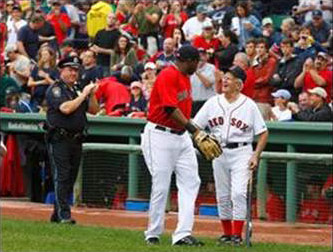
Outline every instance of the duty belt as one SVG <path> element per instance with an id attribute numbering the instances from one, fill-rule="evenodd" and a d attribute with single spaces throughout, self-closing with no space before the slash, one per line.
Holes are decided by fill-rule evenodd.
<path id="1" fill-rule="evenodd" d="M 229 143 L 222 147 L 224 148 L 233 149 L 241 147 L 248 145 L 250 144 L 245 142 L 243 143 Z"/>
<path id="2" fill-rule="evenodd" d="M 57 133 L 60 135 L 69 139 L 78 140 L 82 140 L 84 135 L 82 132 L 71 132 L 63 128 L 56 128 L 55 131 Z"/>
<path id="3" fill-rule="evenodd" d="M 155 129 L 162 131 L 168 132 L 172 134 L 180 135 L 184 134 L 185 130 L 175 130 L 171 129 L 158 125 L 157 126 L 156 124 Z"/>

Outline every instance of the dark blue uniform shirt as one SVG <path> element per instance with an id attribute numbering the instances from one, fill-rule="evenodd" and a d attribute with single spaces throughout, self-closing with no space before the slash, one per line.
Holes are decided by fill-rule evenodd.
<path id="1" fill-rule="evenodd" d="M 78 89 L 75 87 L 70 87 L 60 80 L 56 82 L 51 86 L 48 89 L 46 93 L 46 99 L 48 108 L 47 113 L 47 121 L 49 126 L 57 128 L 62 128 L 74 133 L 81 132 L 85 129 L 87 122 L 86 112 L 88 108 L 88 100 L 82 102 L 80 106 L 72 113 L 68 115 L 63 114 L 60 110 L 61 104 L 67 101 L 73 100 L 78 97 Z"/>

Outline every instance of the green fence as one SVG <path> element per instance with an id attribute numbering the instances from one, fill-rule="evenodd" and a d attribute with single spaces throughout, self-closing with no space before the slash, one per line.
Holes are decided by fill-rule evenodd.
<path id="1" fill-rule="evenodd" d="M 76 197 L 77 203 L 81 203 L 104 206 L 112 208 L 112 198 L 115 194 L 116 190 L 115 185 L 123 184 L 127 186 L 127 199 L 149 199 L 150 187 L 150 177 L 144 163 L 139 145 L 113 144 L 87 143 L 83 147 L 84 155 L 82 166 L 81 176 L 76 185 Z M 315 172 L 323 177 L 327 177 L 330 172 L 330 168 L 332 164 L 332 154 L 327 154 L 272 152 L 264 152 L 262 155 L 256 178 L 255 195 L 253 195 L 257 200 L 258 218 L 266 219 L 266 201 L 267 197 L 266 182 L 269 173 L 275 173 L 273 180 L 275 181 L 275 190 L 286 202 L 286 209 L 280 209 L 286 214 L 286 221 L 293 223 L 297 220 L 297 213 L 301 200 L 305 185 L 304 178 L 313 174 L 313 164 L 317 165 Z M 211 164 L 203 159 L 199 158 L 199 172 L 203 182 L 199 197 L 201 200 L 201 204 L 209 205 L 215 196 L 207 187 L 208 183 L 213 183 Z M 171 192 L 175 187 L 174 182 L 171 186 Z M 121 177 L 121 182 L 117 181 L 117 177 Z M 322 166 L 319 171 L 318 166 Z"/>

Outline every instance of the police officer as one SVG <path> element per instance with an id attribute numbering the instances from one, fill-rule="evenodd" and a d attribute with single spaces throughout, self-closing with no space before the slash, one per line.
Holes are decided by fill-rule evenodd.
<path id="1" fill-rule="evenodd" d="M 60 70 L 60 79 L 47 89 L 46 98 L 48 108 L 47 113 L 47 130 L 46 139 L 51 167 L 53 176 L 55 195 L 55 200 L 54 211 L 51 217 L 51 222 L 75 224 L 75 221 L 71 217 L 70 207 L 67 200 L 72 192 L 74 183 L 76 179 L 81 157 L 82 142 L 87 123 L 86 112 L 94 114 L 98 113 L 99 107 L 95 95 L 96 85 L 92 83 L 88 85 L 80 92 L 76 89 L 81 61 L 78 57 L 69 57 L 62 60 L 57 64 Z"/>

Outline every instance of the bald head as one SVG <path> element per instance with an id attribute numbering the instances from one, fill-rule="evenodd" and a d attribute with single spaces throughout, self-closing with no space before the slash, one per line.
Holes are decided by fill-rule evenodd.
<path id="1" fill-rule="evenodd" d="M 241 67 L 243 70 L 247 70 L 249 66 L 249 62 L 248 58 L 246 54 L 242 52 L 240 52 L 236 54 L 234 58 L 233 65 Z"/>
<path id="2" fill-rule="evenodd" d="M 165 38 L 163 45 L 163 49 L 166 54 L 170 54 L 174 52 L 175 46 L 175 44 L 172 38 L 167 38 L 166 40 Z"/>

